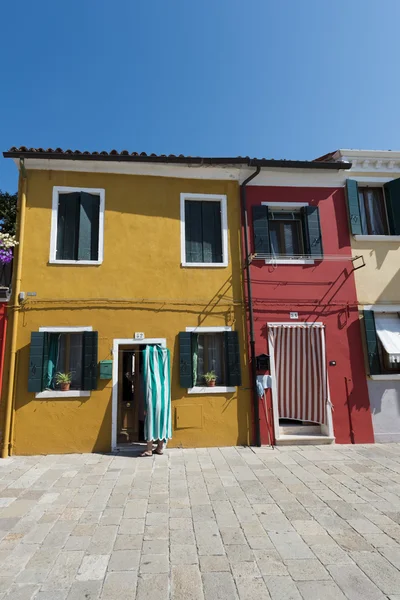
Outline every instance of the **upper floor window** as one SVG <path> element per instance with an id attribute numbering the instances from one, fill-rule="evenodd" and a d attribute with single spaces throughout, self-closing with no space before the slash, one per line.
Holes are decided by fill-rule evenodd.
<path id="1" fill-rule="evenodd" d="M 364 310 L 364 322 L 370 375 L 388 375 L 400 373 L 400 319 L 397 312 L 386 313 L 370 310 Z"/>
<path id="2" fill-rule="evenodd" d="M 53 187 L 53 200 L 51 242 L 50 262 L 72 264 L 101 264 L 103 257 L 104 200 L 104 190 L 100 189 L 60 187 Z"/>
<path id="3" fill-rule="evenodd" d="M 400 179 L 396 179 L 389 182 L 383 186 L 369 185 L 359 183 L 355 180 L 348 179 L 346 183 L 347 193 L 347 199 L 351 231 L 357 240 L 362 236 L 377 236 L 389 239 L 393 236 L 398 240 L 400 233 Z"/>
<path id="4" fill-rule="evenodd" d="M 181 261 L 183 266 L 207 266 L 211 267 L 228 266 L 227 220 L 227 207 L 226 196 L 220 195 L 187 194 L 181 193 Z"/>
<path id="5" fill-rule="evenodd" d="M 303 264 L 322 257 L 323 253 L 322 240 L 318 207 L 311 206 L 307 204 L 294 202 L 280 203 L 271 202 L 253 206 L 253 218 L 254 252 L 257 258 L 263 258 L 268 262 L 272 262 L 296 264 Z"/>

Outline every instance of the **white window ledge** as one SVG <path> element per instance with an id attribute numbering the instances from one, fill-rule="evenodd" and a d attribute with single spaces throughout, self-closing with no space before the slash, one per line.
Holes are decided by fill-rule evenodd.
<path id="1" fill-rule="evenodd" d="M 195 386 L 188 389 L 188 394 L 204 394 L 209 395 L 207 394 L 228 393 L 232 393 L 236 391 L 236 387 L 218 386 Z"/>
<path id="2" fill-rule="evenodd" d="M 312 259 L 267 259 L 269 260 L 265 260 L 265 264 L 276 265 L 310 265 L 314 264 L 315 261 Z"/>
<path id="3" fill-rule="evenodd" d="M 181 263 L 182 267 L 198 267 L 205 268 L 203 267 L 210 268 L 216 268 L 214 267 L 220 268 L 224 268 L 228 266 L 228 262 L 218 263 L 191 263 L 183 262 Z"/>
<path id="4" fill-rule="evenodd" d="M 400 374 L 398 373 L 394 373 L 392 374 L 383 374 L 371 375 L 369 376 L 371 380 L 377 380 L 390 381 L 388 380 L 400 381 Z"/>
<path id="5" fill-rule="evenodd" d="M 90 397 L 91 392 L 89 391 L 77 390 L 61 391 L 49 390 L 34 394 L 36 398 L 71 398 L 86 397 Z"/>
<path id="6" fill-rule="evenodd" d="M 396 235 L 354 235 L 354 239 L 357 241 L 361 241 L 382 242 L 382 241 L 387 242 L 400 242 L 400 236 Z"/>
<path id="7" fill-rule="evenodd" d="M 102 261 L 98 261 L 92 260 L 94 261 L 84 260 L 64 260 L 50 259 L 48 264 L 55 264 L 74 265 L 78 266 L 83 265 L 90 265 L 94 266 L 103 264 L 102 263 Z"/>

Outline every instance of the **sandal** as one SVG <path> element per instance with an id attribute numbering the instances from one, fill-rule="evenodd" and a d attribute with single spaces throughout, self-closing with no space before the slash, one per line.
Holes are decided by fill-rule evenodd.
<path id="1" fill-rule="evenodd" d="M 153 452 L 153 454 L 162 455 L 163 455 L 163 451 L 162 450 L 154 449 Z"/>
<path id="2" fill-rule="evenodd" d="M 140 454 L 140 457 L 151 457 L 153 453 L 152 451 L 145 451 Z"/>

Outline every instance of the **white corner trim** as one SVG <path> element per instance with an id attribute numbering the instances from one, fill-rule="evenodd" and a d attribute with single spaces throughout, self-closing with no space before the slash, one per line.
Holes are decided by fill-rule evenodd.
<path id="1" fill-rule="evenodd" d="M 374 312 L 385 313 L 395 313 L 400 312 L 400 304 L 387 305 L 383 305 L 375 304 L 373 305 L 360 305 L 360 310 L 370 310 Z"/>
<path id="2" fill-rule="evenodd" d="M 39 332 L 67 333 L 82 332 L 89 331 L 89 332 L 93 331 L 93 327 L 91 326 L 81 326 L 83 327 L 77 326 L 72 327 L 66 326 L 68 327 L 62 327 L 52 326 L 50 327 L 39 327 Z"/>
<path id="3" fill-rule="evenodd" d="M 261 202 L 261 205 L 264 205 L 269 207 L 285 209 L 286 208 L 300 208 L 309 206 L 309 203 L 299 202 Z"/>
<path id="4" fill-rule="evenodd" d="M 92 391 L 75 390 L 61 391 L 51 390 L 47 390 L 35 394 L 35 398 L 65 398 L 65 397 L 69 398 L 90 397 Z"/>
<path id="5" fill-rule="evenodd" d="M 315 264 L 315 261 L 311 259 L 286 259 L 288 260 L 282 259 L 267 259 L 269 260 L 265 260 L 265 264 L 274 265 L 311 265 Z"/>
<path id="6" fill-rule="evenodd" d="M 370 380 L 380 380 L 387 381 L 391 380 L 398 381 L 400 380 L 400 374 L 396 373 L 392 374 L 385 374 L 369 375 Z"/>
<path id="7" fill-rule="evenodd" d="M 356 241 L 380 242 L 395 242 L 400 243 L 400 236 L 396 235 L 361 235 L 357 234 L 353 236 Z"/>
<path id="8" fill-rule="evenodd" d="M 205 332 L 212 333 L 229 331 L 233 331 L 231 326 L 215 326 L 213 327 L 186 327 L 186 332 L 196 332 L 207 333 Z"/>
<path id="9" fill-rule="evenodd" d="M 188 394 L 202 394 L 209 395 L 207 394 L 228 393 L 232 393 L 236 391 L 236 387 L 222 386 L 196 386 L 187 389 Z"/>
<path id="10" fill-rule="evenodd" d="M 68 186 L 54 186 L 53 189 L 52 203 L 51 224 L 50 251 L 49 263 L 54 264 L 94 265 L 98 265 L 103 262 L 104 252 L 104 223 L 105 201 L 105 190 L 101 188 L 67 187 Z M 59 193 L 71 193 L 73 192 L 84 192 L 96 195 L 99 195 L 100 200 L 99 213 L 99 230 L 98 253 L 98 260 L 94 261 L 72 261 L 56 260 L 57 241 L 57 231 L 58 199 Z"/>
<path id="11" fill-rule="evenodd" d="M 228 234 L 227 211 L 227 195 L 212 194 L 180 193 L 180 213 L 181 235 L 181 263 L 182 267 L 228 267 Z M 221 228 L 222 250 L 222 263 L 187 263 L 186 258 L 185 229 L 185 200 L 219 201 L 221 204 Z"/>

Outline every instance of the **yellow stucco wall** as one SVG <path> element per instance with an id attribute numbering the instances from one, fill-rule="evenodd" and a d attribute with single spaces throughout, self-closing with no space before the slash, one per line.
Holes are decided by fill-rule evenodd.
<path id="1" fill-rule="evenodd" d="M 245 348 L 241 274 L 239 189 L 237 182 L 207 181 L 161 177 L 91 173 L 28 171 L 27 205 L 21 291 L 36 292 L 36 296 L 28 300 L 21 312 L 19 321 L 13 452 L 19 454 L 109 451 L 111 440 L 111 381 L 98 380 L 99 389 L 92 392 L 90 398 L 39 399 L 27 391 L 30 334 L 43 326 L 92 326 L 99 334 L 99 360 L 109 359 L 114 338 L 133 338 L 135 331 L 145 332 L 146 337 L 165 338 L 171 353 L 173 438 L 169 445 L 191 447 L 243 444 L 248 443 L 251 427 L 250 392 Z M 105 188 L 104 262 L 98 266 L 49 265 L 51 211 L 53 186 Z M 178 333 L 190 326 L 227 326 L 239 331 L 242 356 L 242 386 L 234 393 L 194 396 L 179 386 L 179 356 Z M 180 253 L 180 192 L 226 194 L 228 199 L 229 266 L 225 268 L 182 268 Z M 183 406 L 181 423 L 192 426 L 176 428 L 176 410 Z"/>

